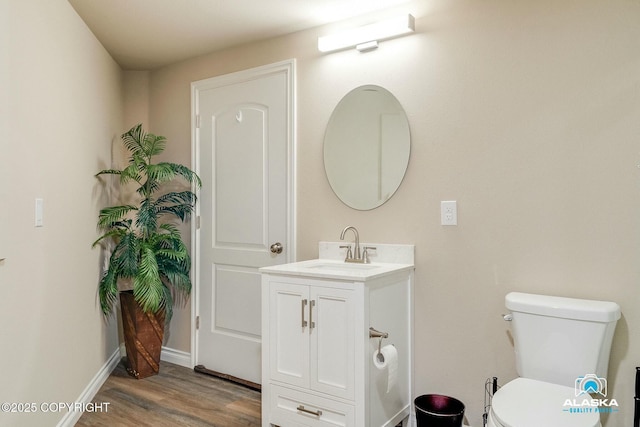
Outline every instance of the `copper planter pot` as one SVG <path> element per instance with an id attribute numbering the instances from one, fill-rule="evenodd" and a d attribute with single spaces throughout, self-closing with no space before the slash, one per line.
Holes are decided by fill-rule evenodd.
<path id="1" fill-rule="evenodd" d="M 128 363 L 127 370 L 131 376 L 140 379 L 158 374 L 160 357 L 164 334 L 165 314 L 164 310 L 158 313 L 144 313 L 134 298 L 133 291 L 125 291 L 120 293 L 120 297 L 124 337 Z"/>

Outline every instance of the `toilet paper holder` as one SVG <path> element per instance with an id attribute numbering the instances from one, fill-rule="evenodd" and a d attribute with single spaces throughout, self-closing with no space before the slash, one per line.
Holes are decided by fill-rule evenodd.
<path id="1" fill-rule="evenodd" d="M 378 351 L 378 355 L 380 356 L 382 345 L 382 340 L 388 338 L 389 336 L 388 332 L 382 332 L 377 330 L 370 326 L 369 331 L 369 338 L 379 338 Z"/>

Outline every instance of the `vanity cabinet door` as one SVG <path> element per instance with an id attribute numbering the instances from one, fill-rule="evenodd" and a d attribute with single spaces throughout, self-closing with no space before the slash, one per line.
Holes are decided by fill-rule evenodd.
<path id="1" fill-rule="evenodd" d="M 270 312 L 269 327 L 270 379 L 347 399 L 354 399 L 355 344 L 353 291 L 349 290 L 272 281 L 270 285 L 269 296 Z"/>
<path id="2" fill-rule="evenodd" d="M 355 315 L 354 292 L 350 290 L 312 286 L 310 290 L 310 307 L 312 327 L 310 329 L 310 388 L 333 396 L 354 400 L 355 350 Z"/>
<path id="3" fill-rule="evenodd" d="M 269 291 L 270 305 L 269 334 L 270 370 L 270 379 L 306 388 L 309 388 L 309 313 L 308 309 L 309 301 L 309 286 L 280 282 L 271 282 Z"/>

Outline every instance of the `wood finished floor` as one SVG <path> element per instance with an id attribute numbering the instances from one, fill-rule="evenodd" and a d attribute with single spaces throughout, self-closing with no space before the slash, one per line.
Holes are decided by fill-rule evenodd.
<path id="1" fill-rule="evenodd" d="M 137 381 L 128 375 L 122 362 L 112 373 L 93 400 L 94 403 L 110 402 L 107 412 L 84 413 L 76 425 L 82 427 L 147 426 L 160 427 L 199 426 L 233 427 L 260 426 L 261 416 L 261 394 L 251 389 L 220 379 L 194 372 L 193 370 L 161 361 L 160 374 Z"/>

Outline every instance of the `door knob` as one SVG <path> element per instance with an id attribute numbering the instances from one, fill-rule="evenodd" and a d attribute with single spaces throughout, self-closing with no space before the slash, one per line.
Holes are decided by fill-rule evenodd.
<path id="1" fill-rule="evenodd" d="M 277 242 L 270 246 L 270 251 L 275 254 L 279 254 L 282 253 L 283 249 L 283 245 L 281 243 Z"/>

